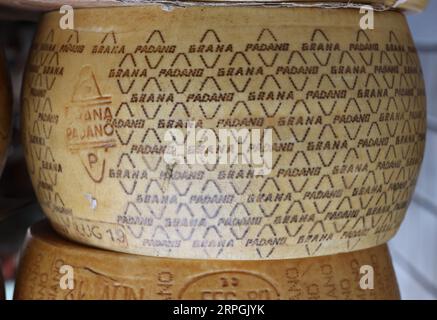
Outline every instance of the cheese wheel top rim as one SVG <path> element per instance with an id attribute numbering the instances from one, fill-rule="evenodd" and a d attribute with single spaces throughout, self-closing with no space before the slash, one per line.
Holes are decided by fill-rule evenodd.
<path id="1" fill-rule="evenodd" d="M 286 22 L 288 26 L 307 27 L 309 23 L 315 27 L 320 26 L 335 28 L 339 25 L 329 17 L 337 15 L 342 15 L 342 27 L 355 28 L 360 22 L 362 16 L 355 8 L 344 8 L 340 10 L 327 10 L 317 7 L 262 7 L 250 6 L 246 7 L 232 6 L 228 7 L 222 6 L 216 6 L 204 7 L 200 6 L 186 7 L 176 7 L 168 11 L 163 10 L 158 6 L 153 4 L 149 6 L 126 6 L 81 8 L 75 9 L 75 32 L 85 33 L 106 33 L 110 31 L 135 35 L 151 28 L 149 25 L 141 23 L 139 19 L 144 15 L 148 15 L 149 23 L 160 23 L 160 16 L 176 22 L 182 27 L 192 27 L 192 23 L 188 20 L 190 16 L 206 14 L 205 9 L 209 14 L 211 19 L 215 19 L 223 28 L 228 23 L 239 23 L 234 18 L 239 15 L 248 17 L 252 16 L 261 18 L 265 15 L 272 17 L 276 14 L 290 14 L 290 21 Z M 375 23 L 374 29 L 391 30 L 391 23 L 398 24 L 399 31 L 407 33 L 411 39 L 411 34 L 404 13 L 396 10 L 390 10 L 382 12 L 375 11 L 376 20 L 383 23 Z M 58 20 L 60 16 L 58 11 L 51 11 L 43 14 L 39 23 L 40 27 Z M 316 23 L 300 16 L 307 14 L 315 14 Z M 132 20 L 118 19 L 120 15 L 131 16 Z M 208 23 L 203 19 L 196 18 L 197 23 Z M 272 25 L 281 25 L 274 20 L 268 23 Z M 63 30 L 56 26 L 58 31 L 67 33 L 69 30 Z M 251 24 L 256 25 L 256 20 Z M 216 15 L 221 18 L 213 17 Z"/>
<path id="2" fill-rule="evenodd" d="M 322 1 L 314 0 L 267 0 L 263 1 L 241 0 L 206 0 L 158 1 L 133 1 L 121 2 L 118 0 L 108 0 L 98 1 L 88 0 L 76 1 L 78 0 L 63 1 L 58 3 L 54 1 L 41 0 L 37 1 L 33 0 L 22 1 L 18 4 L 11 4 L 6 0 L 0 0 L 0 5 L 3 1 L 7 6 L 19 7 L 41 11 L 56 10 L 62 5 L 70 5 L 76 8 L 109 7 L 137 6 L 159 4 L 170 6 L 191 6 L 195 5 L 200 6 L 257 6 L 302 6 L 306 5 L 310 6 L 329 7 L 356 7 L 362 5 L 371 5 L 378 10 L 398 9 L 407 11 L 420 12 L 426 8 L 428 0 L 409 0 L 400 2 L 395 0 L 327 0 Z"/>

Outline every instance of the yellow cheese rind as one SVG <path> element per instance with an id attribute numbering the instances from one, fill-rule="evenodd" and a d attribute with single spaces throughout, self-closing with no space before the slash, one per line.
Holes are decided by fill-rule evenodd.
<path id="1" fill-rule="evenodd" d="M 12 104 L 11 89 L 8 72 L 7 72 L 5 59 L 1 47 L 0 50 L 0 175 L 2 172 L 6 161 L 8 148 L 11 136 L 12 109 Z"/>
<path id="2" fill-rule="evenodd" d="M 403 14 L 396 12 L 375 13 L 375 30 L 360 30 L 359 23 L 361 16 L 356 9 L 332 10 L 300 8 L 176 8 L 171 11 L 150 6 L 134 8 L 89 9 L 75 10 L 76 31 L 60 30 L 58 13 L 47 13 L 41 21 L 32 50 L 24 83 L 22 129 L 27 161 L 34 188 L 44 211 L 58 232 L 75 241 L 107 249 L 151 256 L 210 259 L 281 259 L 325 255 L 358 250 L 379 245 L 393 237 L 402 221 L 413 192 L 423 155 L 426 128 L 425 99 L 421 67 Z M 164 138 L 168 129 L 184 125 L 194 119 L 206 129 L 273 129 L 273 170 L 268 176 L 255 176 L 250 165 L 169 165 L 163 160 Z"/>
<path id="3" fill-rule="evenodd" d="M 209 299 L 242 299 L 246 300 L 273 299 L 399 299 L 399 291 L 389 252 L 386 245 L 355 252 L 329 256 L 290 260 L 260 261 L 198 260 L 147 257 L 113 252 L 83 246 L 63 239 L 52 230 L 47 222 L 42 222 L 30 228 L 29 237 L 20 264 L 14 295 L 14 299 L 29 299 L 33 300 L 46 299 L 119 299 L 123 300 L 140 299 L 188 299 L 192 300 Z M 365 265 L 373 267 L 374 276 L 374 290 L 365 290 L 360 288 L 360 268 Z M 75 287 L 61 289 L 60 282 L 67 273 L 60 273 L 61 268 L 65 270 L 72 266 Z"/>
<path id="4" fill-rule="evenodd" d="M 325 0 L 321 1 L 315 0 L 265 0 L 261 2 L 253 0 L 224 0 L 220 1 L 212 0 L 194 0 L 190 1 L 180 0 L 176 2 L 171 0 L 167 1 L 158 1 L 154 2 L 169 5 L 173 4 L 179 6 L 206 5 L 234 5 L 238 3 L 244 5 L 253 5 L 260 6 L 273 4 L 287 6 L 299 6 L 306 5 L 323 7 L 327 5 L 330 6 L 334 5 L 340 7 L 348 6 L 349 7 L 354 7 L 365 4 L 369 4 L 374 6 L 378 9 L 398 9 L 419 12 L 424 10 L 428 4 L 428 0 L 408 0 L 404 1 L 392 0 Z M 123 6 L 146 5 L 154 1 L 144 0 L 122 2 L 118 0 L 65 0 L 61 1 L 45 0 L 24 0 L 20 1 L 0 0 L 0 4 L 30 10 L 42 11 L 57 10 L 63 5 L 70 5 L 76 8 L 98 7 L 119 6 Z"/>
<path id="5" fill-rule="evenodd" d="M 408 0 L 404 1 L 392 0 L 345 0 L 325 0 L 321 1 L 315 0 L 297 0 L 295 1 L 291 0 L 287 1 L 275 0 L 265 0 L 264 3 L 272 4 L 273 3 L 281 3 L 285 6 L 293 3 L 297 6 L 307 5 L 311 5 L 323 7 L 342 7 L 346 6 L 351 7 L 357 7 L 365 5 L 371 5 L 375 7 L 375 9 L 398 9 L 416 12 L 420 12 L 426 9 L 429 1 L 427 0 Z M 249 0 L 226 0 L 217 2 L 221 3 L 255 3 L 255 1 Z M 218 3 L 214 0 L 194 0 L 194 2 L 213 3 Z"/>

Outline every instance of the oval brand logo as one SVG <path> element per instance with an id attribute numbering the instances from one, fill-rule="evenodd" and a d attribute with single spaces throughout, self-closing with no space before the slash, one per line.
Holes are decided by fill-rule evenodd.
<path id="1" fill-rule="evenodd" d="M 179 294 L 179 299 L 196 300 L 274 300 L 279 299 L 280 294 L 272 283 L 260 275 L 243 271 L 224 271 L 206 274 L 196 277 L 186 284 Z"/>

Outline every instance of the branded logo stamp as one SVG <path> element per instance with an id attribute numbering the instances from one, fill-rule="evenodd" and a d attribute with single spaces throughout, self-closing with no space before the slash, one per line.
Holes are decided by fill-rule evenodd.
<path id="1" fill-rule="evenodd" d="M 260 275 L 245 271 L 225 271 L 221 272 L 216 272 L 202 275 L 193 279 L 184 286 L 179 295 L 179 299 L 225 300 L 272 300 L 279 299 L 280 294 L 272 283 Z"/>
<path id="2" fill-rule="evenodd" d="M 71 104 L 66 107 L 65 111 L 69 123 L 66 130 L 66 137 L 69 150 L 74 154 L 78 155 L 88 175 L 94 182 L 99 183 L 103 181 L 106 165 L 105 154 L 111 148 L 116 147 L 116 140 L 112 123 L 113 117 L 111 109 L 112 98 L 108 95 L 104 95 L 101 91 L 96 79 L 94 72 L 90 66 L 83 66 L 80 72 L 78 81 L 75 86 Z"/>

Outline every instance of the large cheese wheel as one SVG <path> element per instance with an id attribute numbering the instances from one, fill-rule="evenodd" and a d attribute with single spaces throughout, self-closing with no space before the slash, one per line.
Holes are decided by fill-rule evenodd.
<path id="1" fill-rule="evenodd" d="M 76 31 L 60 30 L 58 13 L 45 14 L 41 22 L 32 49 L 24 82 L 22 128 L 28 166 L 36 193 L 45 212 L 58 232 L 73 240 L 108 249 L 152 256 L 223 259 L 280 259 L 324 255 L 363 249 L 384 243 L 394 235 L 402 221 L 413 192 L 423 154 L 426 128 L 424 91 L 421 67 L 403 14 L 396 12 L 375 13 L 375 30 L 361 30 L 359 10 L 347 9 L 196 7 L 164 11 L 158 6 L 75 10 Z M 271 130 L 273 144 L 271 173 L 256 176 L 258 165 L 244 164 L 240 156 L 238 164 L 189 164 L 170 164 L 165 157 L 169 129 L 180 130 L 182 147 L 190 121 L 218 136 L 223 129 L 241 131 Z"/>
<path id="2" fill-rule="evenodd" d="M 0 175 L 3 170 L 6 161 L 8 148 L 10 140 L 11 134 L 12 108 L 12 103 L 11 90 L 10 83 L 5 60 L 3 55 L 2 48 L 0 48 Z"/>
<path id="3" fill-rule="evenodd" d="M 237 261 L 221 260 L 198 260 L 146 257 L 113 252 L 87 247 L 65 240 L 53 232 L 47 222 L 42 222 L 35 225 L 30 229 L 29 236 L 20 264 L 15 289 L 15 299 L 194 299 L 248 299 L 252 300 L 263 299 L 399 299 L 399 292 L 389 253 L 386 245 L 355 252 L 329 256 L 290 260 Z M 360 273 L 361 268 L 373 269 L 373 289 L 361 289 L 363 283 L 371 284 L 370 278 L 361 279 L 366 272 Z M 68 289 L 68 277 L 74 280 L 74 286 Z"/>
<path id="4" fill-rule="evenodd" d="M 249 4 L 253 6 L 257 6 L 265 4 L 279 4 L 283 6 L 300 6 L 304 5 L 313 6 L 326 6 L 345 7 L 343 6 L 353 7 L 360 6 L 364 4 L 369 4 L 374 6 L 378 9 L 396 9 L 409 10 L 417 12 L 424 10 L 427 6 L 428 0 L 322 0 L 266 0 L 262 1 L 248 0 L 224 0 L 220 1 L 214 0 L 187 0 L 171 1 L 166 1 L 166 6 L 174 2 L 174 5 L 181 6 L 191 6 L 197 3 L 213 3 L 214 6 L 241 3 Z M 133 0 L 129 1 L 111 0 L 50 0 L 0 0 L 0 4 L 18 8 L 42 11 L 51 10 L 55 10 L 59 8 L 63 5 L 71 5 L 77 8 L 87 7 L 128 6 L 149 4 L 154 1 L 146 0 Z"/>

